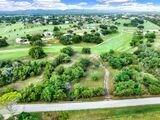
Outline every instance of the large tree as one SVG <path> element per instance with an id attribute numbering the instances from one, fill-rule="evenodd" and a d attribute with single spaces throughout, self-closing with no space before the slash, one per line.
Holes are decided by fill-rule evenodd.
<path id="1" fill-rule="evenodd" d="M 44 58 L 46 55 L 42 47 L 38 46 L 34 46 L 36 47 L 32 47 L 29 51 L 29 54 L 32 58 L 37 59 Z"/>

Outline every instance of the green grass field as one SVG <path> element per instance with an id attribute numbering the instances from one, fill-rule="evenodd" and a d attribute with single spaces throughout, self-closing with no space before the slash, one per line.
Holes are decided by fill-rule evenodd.
<path id="1" fill-rule="evenodd" d="M 82 86 L 91 88 L 104 87 L 104 83 L 103 85 L 104 81 L 104 75 L 105 73 L 103 69 L 102 68 L 94 69 L 93 68 L 91 69 L 87 72 L 87 76 L 83 79 L 80 81 L 80 83 Z M 97 74 L 100 79 L 96 81 L 92 80 L 92 74 Z"/>
<path id="2" fill-rule="evenodd" d="M 94 110 L 90 110 L 74 112 L 70 112 L 69 115 L 71 116 L 70 119 L 71 120 L 103 120 L 107 119 L 112 120 L 156 120 L 160 119 L 160 107 L 159 105 L 157 106 L 148 106 L 132 107 L 125 108 L 109 109 L 104 109 Z M 91 117 L 88 117 L 89 116 Z"/>
<path id="3" fill-rule="evenodd" d="M 15 38 L 24 36 L 28 33 L 30 34 L 34 34 L 38 32 L 42 32 L 45 29 L 52 31 L 54 27 L 54 25 L 48 25 L 44 26 L 40 25 L 28 25 L 28 27 L 25 26 L 21 23 L 17 23 L 13 25 L 6 26 L 3 24 L 0 25 L 0 35 L 5 36 L 10 36 L 9 39 L 11 45 L 9 47 L 3 48 L 0 49 L 0 60 L 5 59 L 16 59 L 23 58 L 28 56 L 28 52 L 29 46 L 24 46 L 16 45 L 15 42 Z M 121 20 L 117 20 L 122 23 L 121 24 L 119 27 L 119 33 L 114 34 L 106 36 L 103 36 L 104 42 L 98 45 L 86 43 L 82 43 L 73 45 L 73 48 L 77 51 L 82 51 L 80 50 L 84 47 L 90 47 L 92 48 L 92 52 L 98 54 L 109 51 L 111 49 L 119 51 L 132 51 L 132 50 L 129 44 L 132 38 L 132 35 L 135 30 L 135 28 L 131 27 L 124 27 L 123 24 L 124 23 L 129 21 L 124 19 L 119 19 Z M 52 44 L 52 45 L 44 47 L 45 52 L 49 53 L 53 53 L 59 52 L 60 49 L 64 47 L 63 45 L 59 44 Z M 158 30 L 159 28 L 158 26 L 150 22 L 146 22 L 146 20 L 144 24 L 145 28 L 145 31 L 154 29 Z M 68 28 L 69 30 L 70 25 L 68 24 L 69 25 L 63 24 L 65 25 L 60 25 L 62 31 L 67 31 Z M 83 30 L 83 29 L 75 32 L 82 33 L 85 31 L 89 32 L 92 29 L 87 29 Z M 91 27 L 95 24 L 89 24 L 88 27 L 91 26 Z M 160 47 L 158 46 L 160 45 L 156 44 L 154 45 Z M 16 29 L 16 31 L 12 31 L 15 29 Z M 94 25 L 97 26 L 97 24 Z M 17 35 L 18 33 L 18 37 Z"/>
<path id="4" fill-rule="evenodd" d="M 156 105 L 152 106 L 147 106 L 129 107 L 122 108 L 106 109 L 90 110 L 76 111 L 72 111 L 64 112 L 68 114 L 69 118 L 66 120 L 159 120 L 160 118 L 160 105 Z M 55 117 L 60 115 L 60 113 L 58 112 L 51 112 L 47 113 L 31 113 L 35 116 L 39 118 L 39 120 L 50 120 L 52 118 L 57 118 Z"/>

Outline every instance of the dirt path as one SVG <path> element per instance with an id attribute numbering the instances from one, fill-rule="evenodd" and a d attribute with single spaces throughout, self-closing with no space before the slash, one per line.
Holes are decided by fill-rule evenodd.
<path id="1" fill-rule="evenodd" d="M 95 54 L 91 54 L 90 58 L 91 57 L 95 59 L 100 62 L 100 66 L 105 70 L 104 81 L 104 87 L 106 91 L 105 92 L 105 99 L 108 99 L 106 100 L 110 99 L 109 88 L 109 76 L 110 74 L 108 70 L 102 62 L 101 62 L 100 58 L 101 57 Z"/>
<path id="2" fill-rule="evenodd" d="M 0 88 L 0 92 L 4 91 L 6 87 L 7 88 L 13 88 L 17 90 L 20 90 L 30 85 L 31 84 L 36 84 L 42 81 L 43 79 L 43 77 L 44 73 L 41 74 L 41 75 L 33 77 L 31 77 L 23 81 L 17 81 L 14 83 L 12 83 L 3 87 Z"/>

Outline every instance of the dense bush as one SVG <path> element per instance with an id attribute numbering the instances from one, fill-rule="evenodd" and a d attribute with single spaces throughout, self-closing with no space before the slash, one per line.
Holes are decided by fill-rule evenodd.
<path id="1" fill-rule="evenodd" d="M 100 36 L 100 35 L 96 33 L 94 34 L 89 34 L 87 33 L 82 36 L 74 34 L 72 35 L 64 35 L 60 37 L 60 42 L 65 45 L 69 45 L 75 43 L 79 43 L 83 41 L 84 42 L 90 43 L 94 43 L 98 44 L 102 42 L 103 42 L 103 40 Z"/>
<path id="2" fill-rule="evenodd" d="M 74 50 L 70 47 L 66 47 L 60 50 L 61 53 L 64 53 L 70 56 L 74 55 Z"/>
<path id="3" fill-rule="evenodd" d="M 144 84 L 147 89 L 148 87 L 148 92 L 153 95 L 159 95 L 160 93 L 160 81 L 152 76 L 152 77 L 148 75 L 145 75 L 143 79 L 143 84 Z"/>
<path id="4" fill-rule="evenodd" d="M 160 52 L 155 50 L 155 49 L 147 47 L 148 46 L 142 45 L 138 47 L 138 49 L 133 53 L 136 54 L 138 56 L 140 64 L 144 67 L 143 68 L 145 71 L 150 73 L 158 77 L 160 77 L 159 71 L 158 68 L 160 68 Z"/>
<path id="5" fill-rule="evenodd" d="M 16 116 L 13 116 L 17 118 L 17 120 L 39 120 L 37 116 L 35 115 L 33 115 L 29 113 L 22 112 L 22 113 Z M 12 118 L 11 117 L 11 119 L 12 119 Z"/>
<path id="6" fill-rule="evenodd" d="M 5 37 L 4 38 L 0 38 L 0 47 L 5 47 L 9 45 L 6 40 L 8 39 Z"/>
<path id="7" fill-rule="evenodd" d="M 27 38 L 32 46 L 44 46 L 44 44 L 42 40 L 42 35 L 38 34 L 36 35 L 32 35 L 34 36 L 28 35 L 26 35 Z"/>
<path id="8" fill-rule="evenodd" d="M 94 81 L 98 81 L 101 77 L 99 72 L 93 72 L 91 75 L 91 79 Z"/>
<path id="9" fill-rule="evenodd" d="M 132 54 L 126 53 L 118 53 L 118 54 L 111 51 L 109 53 L 105 53 L 101 54 L 101 57 L 103 61 L 108 62 L 110 66 L 111 66 L 115 69 L 120 69 L 125 66 L 133 64 L 135 60 L 135 58 Z"/>
<path id="10" fill-rule="evenodd" d="M 132 39 L 132 41 L 130 43 L 131 46 L 135 46 L 134 47 L 139 45 L 143 43 L 143 33 L 139 31 L 138 31 L 134 33 Z"/>
<path id="11" fill-rule="evenodd" d="M 138 71 L 132 68 L 123 68 L 121 72 L 118 74 L 117 75 L 115 79 L 114 86 L 115 90 L 114 91 L 114 95 L 119 96 L 129 96 L 140 95 L 144 92 L 143 91 L 142 85 L 140 81 L 141 81 L 142 77 Z"/>
<path id="12" fill-rule="evenodd" d="M 79 86 L 81 85 L 77 84 L 75 85 L 74 86 L 74 90 L 73 88 L 72 94 L 74 98 L 74 99 L 87 98 L 95 97 L 102 96 L 105 94 L 105 90 L 102 88 L 93 88 L 95 89 Z"/>
<path id="13" fill-rule="evenodd" d="M 60 37 L 60 43 L 64 44 L 65 45 L 69 45 L 73 43 L 72 40 L 72 36 L 70 35 L 64 35 Z"/>
<path id="14" fill-rule="evenodd" d="M 72 42 L 75 43 L 80 43 L 82 40 L 82 36 L 78 35 L 76 35 L 76 34 L 72 36 Z"/>
<path id="15" fill-rule="evenodd" d="M 130 80 L 123 82 L 119 82 L 115 84 L 115 88 L 114 95 L 117 96 L 130 96 L 141 95 L 142 93 L 142 91 L 141 84 L 137 83 L 136 82 L 132 80 Z"/>
<path id="16" fill-rule="evenodd" d="M 10 60 L 0 60 L 0 68 L 7 67 L 7 66 L 11 66 L 12 65 L 12 61 Z"/>
<path id="17" fill-rule="evenodd" d="M 44 58 L 46 55 L 42 47 L 38 46 L 34 46 L 36 47 L 32 47 L 29 51 L 29 54 L 32 58 L 37 59 Z"/>
<path id="18" fill-rule="evenodd" d="M 28 77 L 35 76 L 39 75 L 42 71 L 43 70 L 42 68 L 44 67 L 44 63 L 40 62 L 30 62 L 26 63 L 20 63 L 18 66 L 18 63 L 16 67 L 14 63 L 12 66 L 4 68 L 0 70 L 0 86 L 3 86 L 14 82 L 18 80 L 24 80 L 28 78 Z"/>
<path id="19" fill-rule="evenodd" d="M 57 66 L 63 63 L 67 63 L 71 61 L 71 58 L 66 54 L 62 53 L 56 57 L 53 61 L 52 63 L 47 63 L 45 69 L 45 78 L 48 79 L 49 79 Z"/>
<path id="20" fill-rule="evenodd" d="M 139 24 L 143 24 L 144 22 L 144 20 L 139 18 L 136 18 L 131 20 L 131 24 L 133 27 L 137 27 Z"/>
<path id="21" fill-rule="evenodd" d="M 95 43 L 98 44 L 103 42 L 103 39 L 99 36 L 98 36 L 95 34 L 84 34 L 82 38 L 83 42 L 91 43 Z"/>
<path id="22" fill-rule="evenodd" d="M 60 31 L 60 28 L 59 27 L 55 26 L 53 30 L 55 32 Z"/>
<path id="23" fill-rule="evenodd" d="M 91 54 L 91 48 L 82 48 L 82 53 L 85 54 Z"/>
<path id="24" fill-rule="evenodd" d="M 156 37 L 156 36 L 155 32 L 148 32 L 145 34 L 145 38 L 150 38 L 155 39 Z"/>
<path id="25" fill-rule="evenodd" d="M 106 35 L 118 32 L 118 27 L 113 25 L 112 26 L 104 25 L 100 25 L 101 31 L 102 34 L 105 35 Z"/>
<path id="26" fill-rule="evenodd" d="M 70 88 L 71 82 L 77 82 L 84 76 L 84 72 L 88 66 L 89 65 L 89 61 L 87 59 L 83 59 L 73 65 L 73 66 L 63 70 L 61 71 L 60 69 L 60 74 L 57 74 L 57 69 L 54 73 L 52 70 L 49 74 L 50 74 L 50 78 L 49 76 L 42 84 L 38 85 L 32 85 L 28 87 L 21 91 L 22 97 L 21 96 L 21 101 L 24 102 L 40 101 L 45 101 L 49 102 L 62 100 L 73 99 L 77 98 L 77 96 L 72 96 L 72 91 Z M 100 95 L 99 96 L 103 94 L 103 90 L 101 89 L 95 89 L 93 90 L 92 91 L 94 96 Z M 55 67 L 51 68 L 54 69 L 54 68 Z"/>

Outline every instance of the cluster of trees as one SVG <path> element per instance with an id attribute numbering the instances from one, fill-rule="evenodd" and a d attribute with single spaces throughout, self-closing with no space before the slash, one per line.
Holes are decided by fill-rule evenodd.
<path id="1" fill-rule="evenodd" d="M 111 67 L 115 69 L 120 69 L 124 67 L 125 66 L 127 66 L 133 64 L 136 60 L 134 55 L 127 53 L 117 53 L 112 50 L 110 52 L 104 53 L 100 55 L 101 59 L 105 62 L 108 62 Z"/>
<path id="2" fill-rule="evenodd" d="M 50 63 L 50 62 L 47 63 L 44 72 L 45 70 L 45 79 L 49 79 L 52 75 L 52 74 L 56 68 L 58 66 L 63 63 L 67 63 L 71 61 L 71 57 L 66 54 L 62 53 L 58 55 L 53 61 L 53 62 Z"/>
<path id="3" fill-rule="evenodd" d="M 143 85 L 147 88 L 148 92 L 152 95 L 159 95 L 160 93 L 160 80 L 159 80 L 156 78 L 150 75 L 145 75 L 143 79 Z"/>
<path id="4" fill-rule="evenodd" d="M 42 46 L 44 46 L 44 42 L 42 40 L 42 35 L 38 34 L 36 35 L 32 35 L 34 36 L 28 35 L 26 35 L 26 37 L 30 42 L 31 46 L 32 46 L 29 51 L 29 56 L 30 54 L 31 58 L 38 59 L 43 58 L 47 55 L 46 54 L 43 49 Z"/>
<path id="5" fill-rule="evenodd" d="M 123 25 L 127 27 L 129 26 L 136 27 L 140 29 L 144 29 L 143 23 L 144 25 L 144 20 L 141 18 L 135 18 L 133 19 L 128 23 L 124 23 Z"/>
<path id="6" fill-rule="evenodd" d="M 142 95 L 143 93 L 143 88 L 141 83 L 141 79 L 140 79 L 141 77 L 139 72 L 132 68 L 126 67 L 128 68 L 123 68 L 120 73 L 116 76 L 114 84 L 114 95 L 117 96 L 131 96 Z"/>
<path id="7" fill-rule="evenodd" d="M 100 25 L 101 31 L 102 34 L 105 35 L 106 35 L 118 32 L 118 27 L 114 25 L 110 26 L 106 25 Z"/>
<path id="8" fill-rule="evenodd" d="M 120 73 L 116 76 L 114 84 L 114 95 L 117 96 L 134 96 L 141 95 L 145 94 L 158 95 L 160 94 L 160 81 L 158 79 L 151 75 L 144 73 L 146 74 L 142 74 L 142 71 L 140 69 L 136 69 L 132 67 L 126 67 L 128 68 L 123 68 Z"/>
<path id="9" fill-rule="evenodd" d="M 15 62 L 13 62 L 11 66 L 3 67 L 0 71 L 0 86 L 3 86 L 14 82 L 18 80 L 24 80 L 28 78 L 28 77 L 35 76 L 39 75 L 42 71 L 45 64 L 44 62 L 30 62 L 24 63 L 17 61 Z"/>
<path id="10" fill-rule="evenodd" d="M 134 18 L 136 19 L 132 19 L 131 22 L 131 26 L 136 27 L 140 24 L 144 24 L 144 20 L 140 18 Z"/>
<path id="11" fill-rule="evenodd" d="M 135 18 L 131 20 L 132 21 L 128 23 L 124 23 L 123 26 L 127 27 L 131 26 L 132 27 L 136 27 L 140 29 L 144 29 L 143 23 L 144 25 L 144 20 L 141 18 Z"/>
<path id="12" fill-rule="evenodd" d="M 8 60 L 0 60 L 0 68 L 11 66 L 12 66 L 12 62 L 14 61 Z"/>
<path id="13" fill-rule="evenodd" d="M 44 37 L 40 34 L 32 35 L 27 34 L 26 37 L 29 41 L 32 46 L 44 46 L 44 42 L 42 41 L 42 37 Z"/>
<path id="14" fill-rule="evenodd" d="M 104 88 L 98 87 L 100 88 L 90 88 L 84 87 L 79 84 L 75 84 L 73 89 L 72 94 L 74 98 L 75 99 L 86 98 L 90 98 L 94 97 L 103 96 L 105 93 Z"/>
<path id="15" fill-rule="evenodd" d="M 155 95 L 159 95 L 160 93 L 160 77 L 159 73 L 160 63 L 160 52 L 153 49 L 154 48 L 149 47 L 145 44 L 143 44 L 137 47 L 139 48 L 134 52 L 134 57 L 135 55 L 137 59 L 136 59 L 138 66 L 138 67 L 131 66 L 134 64 L 132 63 L 131 62 L 130 67 L 124 68 L 116 75 L 114 85 L 114 95 L 117 96 L 134 96 L 146 94 Z M 147 35 L 146 38 L 155 38 L 155 36 L 153 35 Z M 111 56 L 106 58 L 104 57 L 106 56 L 102 56 L 104 60 L 105 59 L 109 59 L 113 58 Z"/>
<path id="16" fill-rule="evenodd" d="M 156 36 L 155 32 L 148 32 L 145 34 L 145 38 L 146 38 L 148 43 L 153 43 L 155 40 Z"/>
<path id="17" fill-rule="evenodd" d="M 50 102 L 55 101 L 72 100 L 82 98 L 89 98 L 91 97 L 104 95 L 104 91 L 103 88 L 91 89 L 78 86 L 75 85 L 73 90 L 71 86 L 75 83 L 79 82 L 82 77 L 84 77 L 86 71 L 90 64 L 90 61 L 87 59 L 81 59 L 80 61 L 76 63 L 72 66 L 66 69 L 59 66 L 52 68 L 54 69 L 50 74 L 50 75 L 42 84 L 36 85 L 32 85 L 27 88 L 21 91 L 22 96 L 21 101 L 23 102 L 42 101 Z M 57 68 L 58 67 L 60 68 Z"/>
<path id="18" fill-rule="evenodd" d="M 94 43 L 99 44 L 103 42 L 103 40 L 100 36 L 100 35 L 96 33 L 94 34 L 90 34 L 86 33 L 88 34 L 84 34 L 82 38 L 82 41 L 88 43 Z"/>
<path id="19" fill-rule="evenodd" d="M 157 17 L 153 18 L 155 17 L 149 18 L 151 17 L 146 17 L 145 19 L 159 26 L 160 26 L 160 22 L 159 19 L 155 18 Z"/>
<path id="20" fill-rule="evenodd" d="M 140 64 L 141 64 L 144 69 L 145 70 L 150 73 L 159 77 L 160 77 L 159 72 L 159 70 L 158 70 L 160 67 L 160 52 L 156 50 L 152 49 L 154 48 L 148 47 L 146 45 L 142 45 L 138 47 L 138 48 L 134 53 L 139 59 Z"/>
<path id="21" fill-rule="evenodd" d="M 144 35 L 143 37 L 143 32 L 139 31 L 135 31 L 137 32 L 133 33 L 133 37 L 130 43 L 130 45 L 136 47 L 134 46 L 138 46 L 143 43 L 143 41 Z"/>
<path id="22" fill-rule="evenodd" d="M 64 35 L 60 37 L 60 42 L 65 45 L 69 45 L 75 43 L 79 43 L 83 41 L 84 42 L 90 43 L 94 43 L 98 44 L 102 42 L 103 42 L 103 40 L 100 36 L 100 35 L 95 33 L 93 34 L 86 34 L 88 33 L 85 34 L 82 36 L 74 34 L 72 35 Z"/>
<path id="23" fill-rule="evenodd" d="M 0 35 L 0 48 L 3 47 L 5 47 L 9 45 L 7 42 L 7 38 L 5 36 L 3 39 Z"/>

